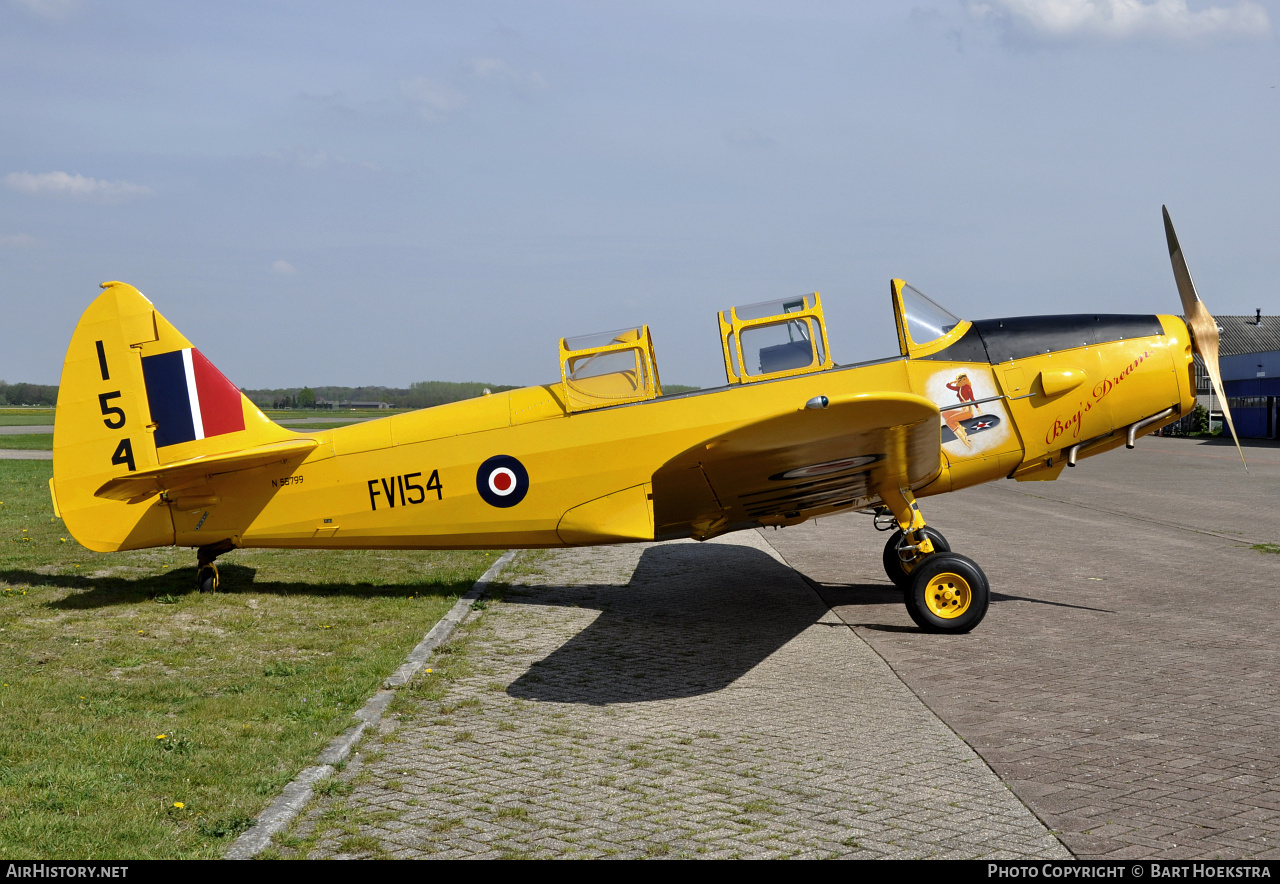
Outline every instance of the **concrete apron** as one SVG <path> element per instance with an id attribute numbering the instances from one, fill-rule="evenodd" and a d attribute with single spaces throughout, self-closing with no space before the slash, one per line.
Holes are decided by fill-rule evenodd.
<path id="1" fill-rule="evenodd" d="M 466 654 L 474 673 L 456 681 L 442 702 L 419 701 L 399 722 L 386 720 L 342 775 L 356 787 L 349 797 L 315 801 L 294 834 L 320 836 L 310 857 L 373 855 L 400 857 L 606 856 L 1067 858 L 1071 855 L 971 749 L 934 715 L 755 531 L 701 544 L 684 542 L 535 552 L 520 560 L 503 601 L 490 604 L 475 625 Z M 323 815 L 339 801 L 346 831 L 324 829 Z"/>

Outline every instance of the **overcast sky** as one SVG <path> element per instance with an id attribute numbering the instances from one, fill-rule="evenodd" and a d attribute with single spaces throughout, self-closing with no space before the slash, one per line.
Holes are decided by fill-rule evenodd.
<path id="1" fill-rule="evenodd" d="M 1064 312 L 1180 312 L 1159 214 L 1167 202 L 1201 294 L 1214 313 L 1280 312 L 1280 65 L 1277 2 L 1150 0 L 946 0 L 905 3 L 298 2 L 190 3 L 70 0 L 0 0 L 0 379 L 56 384 L 72 327 L 103 279 L 130 281 L 240 387 L 330 384 L 403 386 L 430 379 L 529 384 L 558 379 L 556 338 L 649 323 L 664 381 L 711 386 L 725 382 L 714 311 L 730 306 L 820 290 L 835 358 L 848 363 L 895 353 L 888 280 L 900 276 L 965 318 Z"/>

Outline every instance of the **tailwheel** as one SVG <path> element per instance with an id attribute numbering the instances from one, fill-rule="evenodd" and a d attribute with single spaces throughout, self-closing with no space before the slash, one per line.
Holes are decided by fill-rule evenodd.
<path id="1" fill-rule="evenodd" d="M 984 618 L 989 602 L 989 585 L 985 575 L 976 563 L 964 556 L 949 552 L 943 552 L 925 558 L 913 571 L 910 584 L 904 593 L 907 610 L 913 621 L 923 629 L 930 632 L 958 634 L 970 631 Z"/>
<path id="2" fill-rule="evenodd" d="M 908 589 L 912 581 L 912 573 L 926 557 L 921 557 L 912 549 L 912 545 L 904 542 L 904 531 L 896 530 L 889 538 L 884 548 L 882 559 L 886 574 L 899 588 Z M 945 537 L 935 529 L 927 526 L 919 529 L 932 543 L 935 553 L 950 552 L 951 548 Z"/>
<path id="3" fill-rule="evenodd" d="M 234 542 L 227 539 L 201 547 L 197 551 L 197 586 L 200 592 L 214 592 L 218 590 L 220 581 L 218 570 L 214 562 L 217 557 L 222 554 L 236 548 Z"/>
<path id="4" fill-rule="evenodd" d="M 211 563 L 210 564 L 199 567 L 197 574 L 197 583 L 199 591 L 204 592 L 217 592 L 220 580 L 217 566 Z"/>

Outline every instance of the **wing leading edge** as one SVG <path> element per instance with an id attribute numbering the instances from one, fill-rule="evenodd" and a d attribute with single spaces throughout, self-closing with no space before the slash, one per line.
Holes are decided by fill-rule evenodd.
<path id="1" fill-rule="evenodd" d="M 786 525 L 834 511 L 871 504 L 880 498 L 880 488 L 916 489 L 933 480 L 941 472 L 940 409 L 930 400 L 908 393 L 875 392 L 828 399 L 826 407 L 808 407 L 770 416 L 708 439 L 674 457 L 655 473 L 653 483 L 655 534 L 658 539 L 691 535 L 699 540 L 758 525 Z"/>

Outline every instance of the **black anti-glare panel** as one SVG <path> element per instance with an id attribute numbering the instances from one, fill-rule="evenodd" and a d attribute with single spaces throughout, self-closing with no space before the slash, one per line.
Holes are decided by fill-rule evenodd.
<path id="1" fill-rule="evenodd" d="M 1163 335 L 1163 329 L 1156 315 L 1090 314 L 1020 317 L 974 321 L 973 325 L 984 343 L 987 357 L 992 364 L 1029 357 L 1050 352 L 1137 338 Z"/>
<path id="2" fill-rule="evenodd" d="M 920 360 L 951 361 L 958 362 L 983 362 L 988 361 L 988 353 L 980 336 L 975 327 L 971 326 L 962 337 L 942 350 L 932 354 L 913 358 Z"/>

